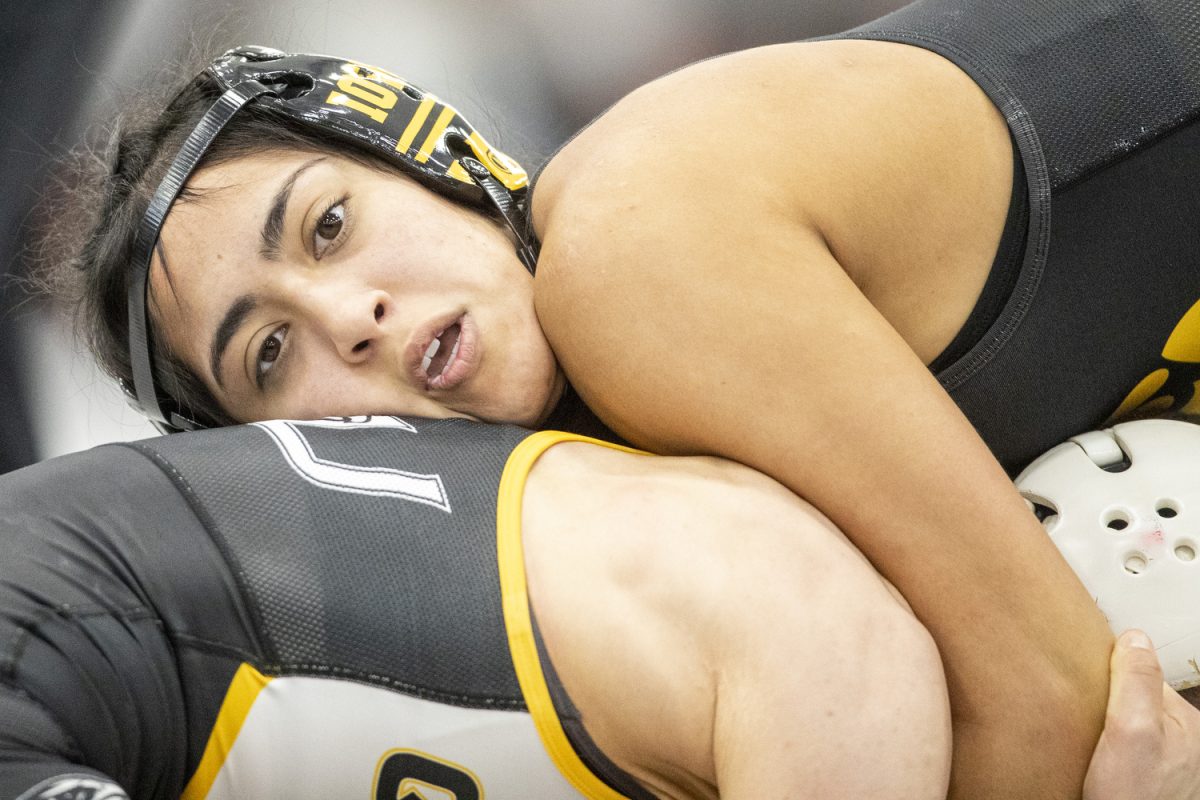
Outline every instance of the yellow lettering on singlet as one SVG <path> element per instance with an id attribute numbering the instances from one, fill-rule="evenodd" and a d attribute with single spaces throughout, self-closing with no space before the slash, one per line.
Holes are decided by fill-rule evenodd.
<path id="1" fill-rule="evenodd" d="M 1135 411 L 1147 414 L 1168 411 L 1175 405 L 1177 398 L 1171 395 L 1157 395 L 1174 370 L 1176 380 L 1171 384 L 1177 392 L 1180 379 L 1193 381 L 1193 391 L 1180 412 L 1187 414 L 1200 414 L 1200 381 L 1194 380 L 1200 361 L 1200 300 L 1188 309 L 1175 326 L 1163 347 L 1161 356 L 1169 365 L 1153 371 L 1139 382 L 1106 421 L 1106 425 L 1114 424 Z"/>
<path id="2" fill-rule="evenodd" d="M 1176 325 L 1162 351 L 1162 357 L 1170 361 L 1188 363 L 1200 363 L 1200 302 L 1196 302 L 1185 314 Z"/>
<path id="3" fill-rule="evenodd" d="M 377 763 L 370 796 L 374 798 L 382 796 L 421 800 L 483 800 L 485 795 L 482 783 L 475 773 L 462 764 L 442 758 L 424 751 L 407 748 L 394 748 L 384 753 Z M 456 788 L 406 774 L 397 781 L 380 787 L 380 781 L 386 766 L 393 756 L 411 756 L 419 767 L 431 764 L 448 768 Z M 391 775 L 391 780 L 396 781 L 397 776 Z M 446 780 L 444 771 L 440 780 Z"/>
<path id="4" fill-rule="evenodd" d="M 1149 374 L 1138 383 L 1118 408 L 1109 418 L 1106 424 L 1112 424 L 1118 421 L 1126 415 L 1140 408 L 1163 386 L 1169 375 L 1169 371 L 1163 367 Z"/>
<path id="5" fill-rule="evenodd" d="M 1180 409 L 1180 413 L 1187 415 L 1200 415 L 1200 381 L 1193 381 L 1193 394 L 1189 401 Z"/>

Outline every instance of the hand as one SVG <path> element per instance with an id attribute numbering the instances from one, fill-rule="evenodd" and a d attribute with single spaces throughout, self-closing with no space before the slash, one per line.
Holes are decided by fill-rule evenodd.
<path id="1" fill-rule="evenodd" d="M 1126 631 L 1118 640 L 1111 658 L 1111 684 L 1105 727 L 1093 756 L 1084 784 L 1084 800 L 1200 800 L 1200 713 L 1163 683 L 1162 670 L 1149 639 L 1141 631 Z"/>

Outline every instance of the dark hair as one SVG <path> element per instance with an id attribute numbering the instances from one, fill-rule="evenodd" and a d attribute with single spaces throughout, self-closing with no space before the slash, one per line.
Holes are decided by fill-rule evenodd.
<path id="1" fill-rule="evenodd" d="M 70 187 L 74 200 L 66 218 L 54 222 L 60 226 L 77 225 L 80 211 L 93 218 L 81 243 L 52 246 L 51 251 L 71 250 L 69 257 L 47 257 L 43 266 L 42 285 L 75 308 L 77 328 L 105 372 L 128 385 L 132 385 L 127 304 L 128 266 L 138 229 L 150 199 L 185 139 L 222 91 L 214 80 L 202 72 L 157 109 L 134 114 L 119 123 L 99 161 L 104 175 L 78 178 L 83 185 Z M 341 154 L 376 168 L 389 169 L 382 160 L 344 144 L 320 130 L 305 127 L 259 104 L 250 103 L 238 112 L 212 144 L 197 169 L 272 150 L 306 151 Z M 184 415 L 206 425 L 228 425 L 234 422 L 199 378 L 167 345 L 163 336 L 152 336 L 152 355 L 159 389 L 169 395 Z M 199 194 L 185 186 L 177 202 L 195 201 Z M 60 231 L 69 238 L 71 231 Z"/>

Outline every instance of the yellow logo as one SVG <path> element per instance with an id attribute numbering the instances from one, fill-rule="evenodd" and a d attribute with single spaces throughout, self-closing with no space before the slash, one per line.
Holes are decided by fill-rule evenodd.
<path id="1" fill-rule="evenodd" d="M 1167 365 L 1155 369 L 1137 384 L 1105 424 L 1112 424 L 1132 413 L 1151 414 L 1172 410 L 1187 414 L 1200 414 L 1200 300 L 1184 314 L 1176 325 L 1163 348 L 1161 355 Z"/>

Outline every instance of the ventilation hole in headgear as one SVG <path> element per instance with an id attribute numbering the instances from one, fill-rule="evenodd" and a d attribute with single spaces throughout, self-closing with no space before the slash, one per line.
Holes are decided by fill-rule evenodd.
<path id="1" fill-rule="evenodd" d="M 1124 561 L 1124 567 L 1125 571 L 1131 574 L 1136 575 L 1142 574 L 1148 567 L 1148 561 L 1145 555 L 1141 553 L 1136 552 L 1127 555 Z"/>
<path id="2" fill-rule="evenodd" d="M 1115 509 L 1106 513 L 1103 520 L 1104 525 L 1110 529 L 1117 532 L 1125 530 L 1130 524 L 1132 520 L 1131 515 L 1126 511 L 1122 509 Z"/>
<path id="3" fill-rule="evenodd" d="M 452 155 L 458 158 L 469 157 L 474 158 L 474 153 L 465 137 L 458 133 L 453 131 L 448 131 L 444 139 L 445 145 Z"/>
<path id="4" fill-rule="evenodd" d="M 1175 500 L 1168 499 L 1164 499 L 1156 503 L 1156 513 L 1163 518 L 1171 518 L 1176 517 L 1179 513 L 1179 507 Z"/>
<path id="5" fill-rule="evenodd" d="M 1039 497 L 1035 497 L 1024 493 L 1022 496 L 1027 506 L 1039 522 L 1041 522 L 1048 532 L 1052 531 L 1059 519 L 1058 513 L 1057 509 Z"/>
<path id="6" fill-rule="evenodd" d="M 420 101 L 424 99 L 423 94 L 417 88 L 407 84 L 405 84 L 402 90 L 405 95 L 414 100 Z"/>
<path id="7" fill-rule="evenodd" d="M 1056 510 L 1049 506 L 1038 503 L 1034 503 L 1033 511 L 1038 520 L 1048 529 L 1054 526 L 1058 520 L 1058 514 Z"/>
<path id="8" fill-rule="evenodd" d="M 1180 544 L 1173 549 L 1176 556 L 1180 561 L 1189 562 L 1194 561 L 1196 557 L 1196 551 L 1193 545 L 1187 544 Z"/>
<path id="9" fill-rule="evenodd" d="M 315 82 L 312 76 L 306 74 L 293 72 L 285 72 L 273 75 L 265 76 L 259 81 L 272 86 L 279 99 L 289 100 L 304 96 L 314 89 Z"/>

